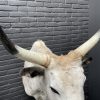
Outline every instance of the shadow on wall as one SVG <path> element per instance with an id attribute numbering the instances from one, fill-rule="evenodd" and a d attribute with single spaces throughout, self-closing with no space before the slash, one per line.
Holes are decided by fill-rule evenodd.
<path id="1" fill-rule="evenodd" d="M 93 62 L 88 66 L 89 75 L 88 73 L 88 82 L 89 96 L 89 100 L 99 100 L 100 98 L 100 77 L 99 79 L 100 73 L 100 43 L 90 52 L 89 56 L 90 54 L 93 58 Z M 89 4 L 90 6 L 89 14 L 90 18 L 89 25 L 89 36 L 92 36 L 93 32 L 94 34 L 99 28 L 100 30 L 100 10 L 99 12 L 100 6 L 100 0 L 90 0 Z"/>

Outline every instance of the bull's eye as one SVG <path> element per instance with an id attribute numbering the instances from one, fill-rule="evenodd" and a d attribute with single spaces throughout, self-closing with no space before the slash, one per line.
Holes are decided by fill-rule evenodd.
<path id="1" fill-rule="evenodd" d="M 57 91 L 57 90 L 52 87 L 50 87 L 52 91 L 53 92 L 59 95 L 61 94 Z"/>
<path id="2" fill-rule="evenodd" d="M 30 75 L 32 78 L 36 76 L 39 76 L 41 74 L 37 71 L 34 71 L 30 73 Z"/>

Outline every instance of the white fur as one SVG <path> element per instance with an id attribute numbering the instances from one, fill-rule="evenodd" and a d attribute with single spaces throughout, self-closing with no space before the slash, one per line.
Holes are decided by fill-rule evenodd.
<path id="1" fill-rule="evenodd" d="M 25 90 L 26 93 L 30 96 L 32 96 L 36 98 L 36 100 L 84 100 L 84 93 L 83 89 L 84 83 L 86 78 L 84 74 L 84 71 L 81 65 L 81 60 L 74 62 L 72 62 L 71 67 L 65 70 L 62 69 L 63 66 L 59 65 L 54 59 L 52 59 L 51 64 L 50 63 L 49 68 L 45 69 L 45 75 L 43 76 L 38 77 L 30 78 L 26 76 L 23 76 L 22 78 Z M 46 53 L 52 53 L 50 49 L 48 49 L 42 41 L 38 41 L 34 43 L 31 50 L 32 51 Z M 24 67 L 32 67 L 36 66 L 39 67 L 43 67 L 26 61 L 24 65 Z M 60 95 L 57 94 L 52 91 L 50 87 L 52 87 L 58 91 Z M 42 49 L 41 47 L 42 45 Z"/>

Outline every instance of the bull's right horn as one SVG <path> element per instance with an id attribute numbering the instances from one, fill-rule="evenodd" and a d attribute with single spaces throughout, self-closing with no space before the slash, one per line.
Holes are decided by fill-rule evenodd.
<path id="1" fill-rule="evenodd" d="M 83 57 L 97 44 L 100 40 L 100 30 L 98 31 L 87 41 L 77 48 L 76 47 L 75 51 L 80 53 L 82 57 L 83 55 Z"/>
<path id="2" fill-rule="evenodd" d="M 39 53 L 32 51 L 27 50 L 22 48 L 17 45 L 15 45 L 9 40 L 7 36 L 4 32 L 0 26 L 0 39 L 4 46 L 10 53 L 23 60 L 28 61 L 32 63 L 36 63 L 40 65 L 42 65 L 46 67 L 48 67 L 49 63 L 50 63 L 50 56 L 46 54 Z"/>

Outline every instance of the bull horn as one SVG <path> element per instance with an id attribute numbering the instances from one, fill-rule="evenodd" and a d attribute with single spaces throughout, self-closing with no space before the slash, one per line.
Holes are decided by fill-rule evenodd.
<path id="1" fill-rule="evenodd" d="M 17 45 L 14 45 L 7 36 L 4 32 L 0 26 L 0 39 L 4 46 L 8 51 L 9 52 L 19 58 L 23 60 L 28 61 L 32 63 L 36 63 L 40 65 L 42 65 L 46 67 L 49 65 L 50 61 L 50 56 L 46 54 L 39 53 L 32 51 L 27 50 L 22 48 Z"/>
<path id="2" fill-rule="evenodd" d="M 82 55 L 80 56 L 83 56 L 84 57 L 95 45 L 99 42 L 100 38 L 100 30 L 98 31 L 88 40 L 80 46 L 74 50 L 78 52 Z"/>

